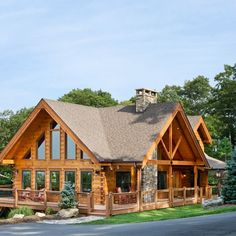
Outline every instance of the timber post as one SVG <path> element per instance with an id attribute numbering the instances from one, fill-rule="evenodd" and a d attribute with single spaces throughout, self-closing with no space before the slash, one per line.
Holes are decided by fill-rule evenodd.
<path id="1" fill-rule="evenodd" d="M 18 204 L 18 192 L 16 188 L 14 190 L 15 199 L 14 197 L 14 207 L 16 208 Z"/>
<path id="2" fill-rule="evenodd" d="M 87 209 L 88 209 L 87 211 L 88 215 L 91 211 L 91 200 L 90 193 L 88 193 L 87 196 Z"/>
<path id="3" fill-rule="evenodd" d="M 106 217 L 112 216 L 111 215 L 111 201 L 112 197 L 111 199 L 111 194 L 107 194 L 106 197 L 106 202 L 105 200 L 106 204 Z"/>
<path id="4" fill-rule="evenodd" d="M 200 187 L 200 204 L 202 204 L 203 194 L 203 189 L 204 188 Z"/>
<path id="5" fill-rule="evenodd" d="M 183 205 L 186 205 L 186 187 L 184 187 L 183 190 Z"/>
<path id="6" fill-rule="evenodd" d="M 198 182 L 197 184 L 198 180 L 198 172 L 197 165 L 194 165 L 194 203 L 197 203 L 198 199 Z"/>
<path id="7" fill-rule="evenodd" d="M 173 192 L 173 174 L 172 165 L 170 165 L 169 168 L 169 204 L 171 208 L 173 205 L 173 195 L 174 197 Z"/>
<path id="8" fill-rule="evenodd" d="M 90 195 L 91 209 L 93 212 L 94 208 L 94 192 L 91 192 Z"/>
<path id="9" fill-rule="evenodd" d="M 47 208 L 47 193 L 45 189 L 44 191 L 44 203 L 45 211 Z"/>

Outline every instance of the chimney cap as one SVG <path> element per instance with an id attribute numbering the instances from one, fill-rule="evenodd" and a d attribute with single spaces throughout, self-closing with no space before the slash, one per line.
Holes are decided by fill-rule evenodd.
<path id="1" fill-rule="evenodd" d="M 145 88 L 138 88 L 140 89 L 136 89 L 136 91 L 143 91 L 143 90 L 152 92 L 157 93 L 157 90 L 153 89 Z"/>

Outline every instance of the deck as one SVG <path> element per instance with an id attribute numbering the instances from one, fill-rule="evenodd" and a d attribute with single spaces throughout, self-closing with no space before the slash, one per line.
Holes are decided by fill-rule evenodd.
<path id="1" fill-rule="evenodd" d="M 104 204 L 94 204 L 94 198 L 93 193 L 76 193 L 76 200 L 78 203 L 77 207 L 78 207 L 81 213 L 92 215 L 102 215 L 107 216 L 148 210 L 166 208 L 170 207 L 194 204 L 202 202 L 203 197 L 204 198 L 208 199 L 212 197 L 212 188 L 210 186 L 203 188 L 177 188 L 160 190 L 140 191 L 125 193 L 110 193 L 106 195 L 106 199 Z M 4 189 L 0 188 L 0 208 L 6 207 L 11 208 L 17 208 L 25 206 L 35 210 L 46 210 L 47 208 L 51 208 L 56 211 L 59 211 L 58 203 L 60 200 L 60 192 L 52 191 L 17 190 L 15 189 Z"/>

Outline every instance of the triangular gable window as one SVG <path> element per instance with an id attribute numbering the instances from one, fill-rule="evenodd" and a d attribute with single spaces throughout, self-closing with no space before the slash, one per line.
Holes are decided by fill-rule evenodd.
<path id="1" fill-rule="evenodd" d="M 28 160 L 31 159 L 31 149 L 29 149 L 26 153 L 23 158 L 24 160 Z"/>

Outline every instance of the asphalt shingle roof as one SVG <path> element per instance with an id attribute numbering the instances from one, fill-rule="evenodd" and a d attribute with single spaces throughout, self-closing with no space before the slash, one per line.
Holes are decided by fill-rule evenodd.
<path id="1" fill-rule="evenodd" d="M 67 103 L 44 99 L 44 100 L 58 115 L 66 124 L 95 155 L 100 161 L 143 161 L 144 156 L 153 143 L 170 116 L 176 109 L 178 103 L 162 103 L 152 104 L 142 113 L 136 113 L 134 105 L 130 106 L 118 106 L 103 108 L 97 108 Z"/>

